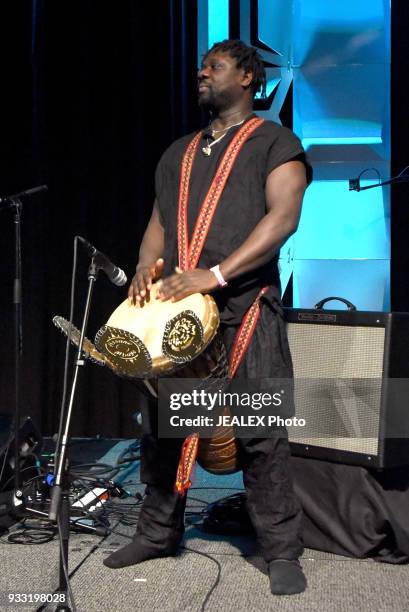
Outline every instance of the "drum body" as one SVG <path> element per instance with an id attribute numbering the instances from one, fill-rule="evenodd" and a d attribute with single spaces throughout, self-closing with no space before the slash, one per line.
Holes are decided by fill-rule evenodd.
<path id="1" fill-rule="evenodd" d="M 123 301 L 110 317 L 106 325 L 98 331 L 95 341 L 98 350 L 107 356 L 113 365 L 116 374 L 131 378 L 152 378 L 171 374 L 184 365 L 190 363 L 206 349 L 216 335 L 219 324 L 219 317 L 217 307 L 211 296 L 197 293 L 177 302 L 157 300 L 158 285 L 153 285 L 148 302 L 132 304 L 129 300 Z"/>
<path id="2" fill-rule="evenodd" d="M 237 442 L 235 438 L 233 427 L 215 427 L 212 437 L 208 438 L 200 437 L 197 460 L 201 467 L 211 473 L 219 475 L 225 475 L 234 473 L 240 470 L 239 452 Z M 229 408 L 225 408 L 222 413 L 224 416 L 230 414 Z"/>
<path id="3" fill-rule="evenodd" d="M 162 301 L 157 298 L 158 285 L 153 285 L 149 301 L 134 305 L 126 299 L 112 314 L 107 323 L 98 331 L 95 341 L 98 350 L 107 357 L 107 364 L 117 375 L 141 381 L 152 395 L 157 397 L 157 379 L 169 376 L 186 378 L 215 379 L 228 379 L 228 364 L 225 348 L 218 330 L 219 316 L 217 306 L 210 295 L 194 294 L 178 302 Z M 203 468 L 212 473 L 221 474 L 233 473 L 239 469 L 237 447 L 232 428 L 223 427 L 216 429 L 212 438 L 200 438 L 198 461 Z"/>

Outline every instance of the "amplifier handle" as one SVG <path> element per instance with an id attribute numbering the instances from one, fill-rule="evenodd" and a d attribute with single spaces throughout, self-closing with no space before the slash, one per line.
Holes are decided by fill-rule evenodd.
<path id="1" fill-rule="evenodd" d="M 346 299 L 339 297 L 334 296 L 332 297 L 328 297 L 321 300 L 315 305 L 315 309 L 322 310 L 324 305 L 329 301 L 333 300 L 337 300 L 342 302 L 347 306 L 348 310 L 352 311 L 356 311 L 356 306 Z"/>

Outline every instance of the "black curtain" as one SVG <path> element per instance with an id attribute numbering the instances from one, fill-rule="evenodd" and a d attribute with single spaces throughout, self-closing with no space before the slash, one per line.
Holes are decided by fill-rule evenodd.
<path id="1" fill-rule="evenodd" d="M 197 6 L 196 0 L 112 1 L 82 0 L 16 0 L 0 4 L 1 99 L 0 126 L 0 196 L 47 182 L 49 193 L 24 204 L 23 221 L 24 358 L 23 377 L 23 413 L 32 416 L 44 434 L 55 432 L 61 395 L 65 341 L 50 322 L 54 314 L 68 316 L 73 236 L 84 235 L 132 276 L 142 233 L 150 214 L 154 192 L 154 168 L 162 152 L 173 139 L 198 127 L 200 120 L 196 104 Z M 109 372 L 89 364 L 82 374 L 74 412 L 72 433 L 76 435 L 130 435 L 134 430 L 132 415 L 141 399 L 130 383 L 117 379 Z M 406 80 L 409 12 L 406 0 L 392 1 L 392 173 L 397 174 L 408 162 L 409 125 L 406 119 L 408 103 Z M 11 211 L 0 212 L 0 414 L 13 412 L 13 218 Z M 392 188 L 392 309 L 409 310 L 409 284 L 406 280 L 409 259 L 407 235 L 409 212 L 406 183 Z M 125 296 L 126 291 L 114 288 L 102 274 L 96 286 L 88 334 L 91 338 Z M 78 326 L 86 289 L 87 256 L 80 253 L 75 321 Z M 238 30 L 238 2 L 231 3 L 232 35 Z"/>
<path id="2" fill-rule="evenodd" d="M 23 313 L 24 347 L 22 412 L 32 417 L 45 435 L 56 431 L 61 397 L 65 340 L 51 323 L 56 313 L 68 318 L 73 244 L 75 234 L 84 235 L 132 277 L 141 238 L 151 211 L 154 195 L 154 170 L 162 151 L 177 137 L 198 127 L 200 119 L 196 104 L 197 8 L 193 0 L 165 0 L 150 2 L 123 0 L 119 2 L 35 0 L 9 3 L 1 8 L 3 73 L 2 152 L 0 194 L 14 193 L 37 184 L 48 183 L 49 192 L 23 204 Z M 138 390 L 103 368 L 88 364 L 80 378 L 71 431 L 73 435 L 128 436 L 136 431 L 131 416 L 142 400 Z M 1 213 L 1 338 L 0 413 L 12 413 L 14 399 L 13 376 L 13 216 L 10 210 Z M 95 288 L 88 333 L 91 338 L 126 295 L 126 288 L 116 289 L 101 273 Z M 88 257 L 82 251 L 79 255 L 75 324 L 80 325 L 87 284 Z"/>
<path id="3" fill-rule="evenodd" d="M 391 28 L 392 32 L 391 45 L 391 138 L 392 145 L 391 176 L 397 176 L 409 163 L 409 123 L 408 119 L 409 95 L 407 84 L 407 63 L 409 56 L 409 3 L 405 0 L 393 0 L 391 10 Z M 409 311 L 409 284 L 408 280 L 409 256 L 408 230 L 409 226 L 409 183 L 398 183 L 391 186 L 391 196 L 392 200 L 391 215 L 391 296 L 392 311 Z"/>

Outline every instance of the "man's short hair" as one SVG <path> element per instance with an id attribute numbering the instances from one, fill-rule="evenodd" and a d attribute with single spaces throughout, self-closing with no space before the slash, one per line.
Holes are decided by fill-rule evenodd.
<path id="1" fill-rule="evenodd" d="M 253 73 L 253 79 L 250 85 L 253 93 L 253 97 L 260 91 L 262 97 L 266 97 L 266 73 L 262 58 L 256 49 L 247 45 L 242 41 L 237 39 L 228 39 L 215 43 L 206 53 L 204 57 L 205 58 L 212 53 L 217 52 L 227 53 L 236 60 L 237 67 Z"/>

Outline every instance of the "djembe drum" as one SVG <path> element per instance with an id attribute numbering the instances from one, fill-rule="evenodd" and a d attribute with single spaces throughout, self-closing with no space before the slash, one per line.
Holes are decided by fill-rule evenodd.
<path id="1" fill-rule="evenodd" d="M 157 298 L 158 285 L 153 284 L 149 301 L 133 304 L 128 300 L 123 301 L 112 314 L 105 325 L 97 332 L 95 340 L 96 349 L 88 339 L 85 348 L 89 356 L 95 363 L 108 366 L 116 375 L 137 381 L 139 386 L 143 385 L 153 397 L 157 397 L 157 379 L 168 376 L 201 379 L 205 384 L 213 379 L 226 379 L 228 374 L 226 351 L 219 332 L 219 315 L 215 300 L 210 296 L 197 293 L 176 302 L 167 301 L 163 302 Z M 198 463 L 209 472 L 219 474 L 228 474 L 239 470 L 237 444 L 231 427 L 216 427 L 211 438 L 200 438 Z M 67 334 L 67 322 L 61 317 L 54 317 L 54 323 Z M 71 340 L 78 345 L 79 333 L 71 332 Z"/>

